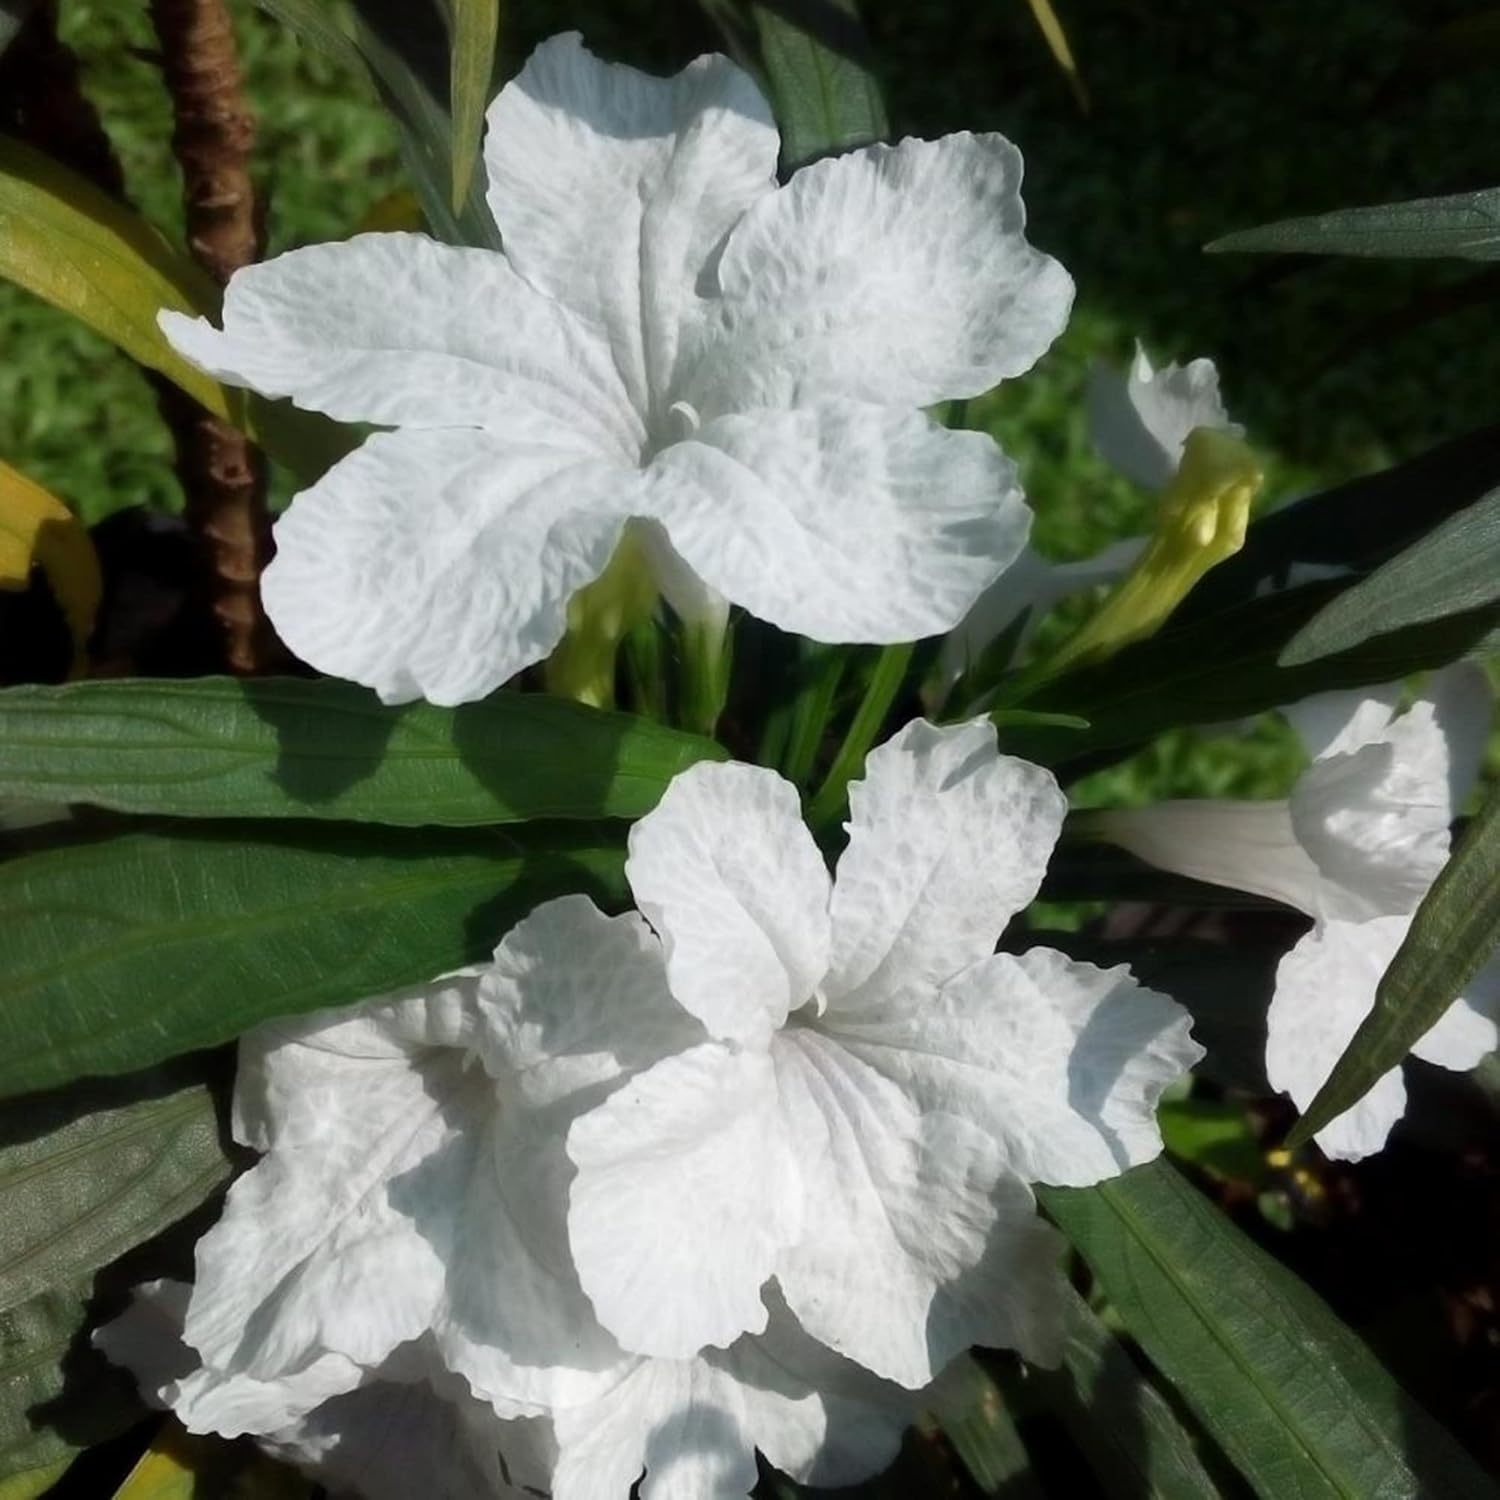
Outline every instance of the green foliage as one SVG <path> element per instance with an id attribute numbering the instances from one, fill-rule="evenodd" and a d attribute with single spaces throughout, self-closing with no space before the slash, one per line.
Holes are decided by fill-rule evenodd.
<path id="1" fill-rule="evenodd" d="M 1402 1390 L 1367 1349 L 1303 1283 L 1250 1241 L 1171 1167 L 1159 1162 L 1090 1189 L 1043 1189 L 1043 1205 L 1083 1255 L 1125 1326 L 1264 1500 L 1441 1495 L 1447 1500 L 1491 1500 L 1496 1491 L 1465 1455 Z"/>
<path id="2" fill-rule="evenodd" d="M 451 204 L 454 214 L 463 213 L 479 154 L 484 112 L 488 101 L 499 27 L 499 0 L 453 0 L 450 81 L 450 96 L 452 103 L 452 159 Z"/>
<path id="3" fill-rule="evenodd" d="M 315 818 L 409 826 L 502 824 L 541 818 L 634 818 L 650 810 L 674 775 L 699 759 L 723 759 L 722 747 L 646 720 L 547 697 L 507 692 L 452 711 L 421 703 L 389 708 L 366 689 L 334 680 L 205 678 L 182 682 L 105 681 L 0 690 L 0 795 L 28 801 L 79 803 L 129 812 L 192 818 Z"/>
<path id="4" fill-rule="evenodd" d="M 1300 1145 L 1365 1095 L 1386 1072 L 1401 1063 L 1424 1033 L 1443 1015 L 1500 945 L 1500 788 L 1492 789 L 1480 815 L 1469 825 L 1447 865 L 1425 897 L 1402 944 L 1379 983 L 1375 1003 L 1332 1072 L 1288 1136 L 1288 1145 Z"/>
<path id="5" fill-rule="evenodd" d="M 510 924 L 547 898 L 581 888 L 617 904 L 622 894 L 622 850 L 586 828 L 568 835 L 416 832 L 336 826 L 317 831 L 228 823 L 207 824 L 175 833 L 143 833 L 18 857 L 0 865 L 0 908 L 7 913 L 7 940 L 0 958 L 0 1097 L 59 1085 L 85 1075 L 122 1073 L 228 1040 L 269 1018 L 351 1002 L 428 979 L 488 955 Z"/>

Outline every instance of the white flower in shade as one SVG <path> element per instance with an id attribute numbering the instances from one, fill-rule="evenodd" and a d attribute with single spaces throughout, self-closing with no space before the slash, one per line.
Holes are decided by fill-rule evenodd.
<path id="1" fill-rule="evenodd" d="M 1023 545 L 1030 521 L 1011 465 L 987 435 L 944 430 L 917 410 L 945 398 L 973 395 L 1029 368 L 1065 325 L 1073 291 L 1065 271 L 1025 241 L 1019 152 L 1001 136 L 963 134 L 870 147 L 808 166 L 777 187 L 778 133 L 752 80 L 724 57 L 703 57 L 669 80 L 600 62 L 570 34 L 545 42 L 490 107 L 485 152 L 490 204 L 505 252 L 448 247 L 416 234 L 376 234 L 293 252 L 237 273 L 224 297 L 223 330 L 167 312 L 160 323 L 176 349 L 218 377 L 341 419 L 388 426 L 296 499 L 276 528 L 277 556 L 262 580 L 267 609 L 287 644 L 318 668 L 374 686 L 385 699 L 473 700 L 550 652 L 564 632 L 568 599 L 604 569 L 627 524 L 636 524 L 675 600 L 726 598 L 783 629 L 830 642 L 899 642 L 949 630 Z"/>
<path id="2" fill-rule="evenodd" d="M 1087 402 L 1090 440 L 1099 456 L 1126 477 L 1151 490 L 1164 490 L 1177 474 L 1188 435 L 1198 427 L 1242 437 L 1243 427 L 1230 419 L 1220 396 L 1218 371 L 1211 359 L 1201 358 L 1155 370 L 1139 341 L 1128 370 L 1098 363 L 1090 373 Z M 1149 537 L 1135 536 L 1116 541 L 1087 559 L 1053 564 L 1028 543 L 1014 565 L 983 593 L 963 621 L 944 643 L 942 659 L 945 676 L 952 682 L 1025 612 L 1029 612 L 1013 649 L 1017 654 L 1043 617 L 1063 598 L 1085 589 L 1115 583 L 1129 571 L 1147 545 Z"/>
<path id="3" fill-rule="evenodd" d="M 137 1289 L 126 1312 L 94 1333 L 95 1345 L 134 1375 L 148 1404 L 171 1411 L 190 1432 L 253 1435 L 259 1447 L 308 1473 L 337 1494 L 355 1494 L 366 1500 L 520 1500 L 547 1491 L 557 1452 L 548 1423 L 536 1418 L 502 1421 L 457 1378 L 444 1370 L 424 1341 L 399 1347 L 375 1371 L 355 1373 L 354 1384 L 320 1379 L 317 1367 L 268 1384 L 243 1376 L 214 1378 L 183 1340 L 183 1321 L 192 1288 L 178 1282 L 154 1282 Z"/>
<path id="4" fill-rule="evenodd" d="M 783 1313 L 758 1337 L 694 1358 L 663 1362 L 625 1353 L 599 1325 L 578 1284 L 567 1245 L 567 1126 L 645 1064 L 708 1039 L 700 1024 L 669 999 L 662 948 L 639 915 L 608 918 L 582 897 L 550 901 L 509 932 L 490 963 L 400 995 L 267 1027 L 242 1039 L 233 1113 L 235 1138 L 265 1154 L 231 1189 L 221 1220 L 198 1245 L 196 1282 L 179 1317 L 187 1367 L 165 1398 L 190 1430 L 253 1435 L 293 1451 L 374 1404 L 419 1349 L 429 1366 L 460 1379 L 493 1421 L 549 1414 L 558 1433 L 554 1500 L 622 1496 L 646 1465 L 646 1497 L 733 1500 L 754 1485 L 757 1446 L 795 1477 L 839 1484 L 866 1477 L 888 1461 L 911 1414 L 906 1395 L 816 1345 Z M 108 1351 L 141 1373 L 128 1347 Z"/>
<path id="5" fill-rule="evenodd" d="M 1286 801 L 1235 802 L 1203 799 L 1093 815 L 1102 834 L 1160 868 L 1285 902 L 1315 919 L 1314 927 L 1281 962 L 1268 1017 L 1267 1077 L 1303 1109 L 1310 1103 L 1374 1003 L 1376 987 L 1449 853 L 1450 824 L 1477 775 L 1492 709 L 1488 685 L 1478 668 L 1463 663 L 1434 675 L 1423 694 L 1405 713 L 1396 714 L 1399 687 L 1320 695 L 1286 710 L 1312 760 Z M 1499 962 L 1489 965 L 1413 1049 L 1418 1058 L 1451 1069 L 1471 1069 L 1500 1042 L 1500 966 Z M 1363 1099 L 1317 1134 L 1317 1141 L 1330 1156 L 1355 1160 L 1379 1150 L 1406 1106 L 1400 1068 L 1389 1071 Z"/>
<path id="6" fill-rule="evenodd" d="M 1162 1089 L 1200 1056 L 1180 1007 L 1135 983 L 1125 969 L 1103 971 L 1040 948 L 1018 956 L 993 952 L 1002 928 L 1035 894 L 1066 808 L 1049 772 L 1000 755 L 988 721 L 938 729 L 918 719 L 868 758 L 866 778 L 851 788 L 850 840 L 833 883 L 800 816 L 795 789 L 771 771 L 744 765 L 695 766 L 675 779 L 658 807 L 632 828 L 626 878 L 660 942 L 670 996 L 703 1024 L 704 1040 L 637 1073 L 571 1127 L 570 1237 L 581 1280 L 602 1322 L 628 1349 L 672 1359 L 765 1328 L 770 1279 L 805 1330 L 834 1350 L 911 1389 L 972 1343 L 1013 1347 L 1042 1362 L 1057 1357 L 1056 1236 L 1036 1218 L 1027 1182 L 1093 1184 L 1159 1152 L 1153 1108 Z M 549 967 L 596 966 L 582 938 Z"/>

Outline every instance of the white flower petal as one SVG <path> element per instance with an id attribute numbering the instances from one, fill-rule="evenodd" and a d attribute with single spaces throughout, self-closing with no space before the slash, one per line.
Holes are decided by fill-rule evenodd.
<path id="1" fill-rule="evenodd" d="M 554 1500 L 619 1500 L 645 1469 L 642 1500 L 741 1500 L 756 1484 L 755 1448 L 796 1479 L 817 1484 L 849 1484 L 882 1470 L 894 1456 L 911 1415 L 909 1397 L 817 1345 L 800 1330 L 775 1294 L 766 1335 L 742 1338 L 727 1351 L 711 1351 L 693 1361 L 644 1360 L 616 1387 L 591 1405 L 559 1410 L 554 1419 L 561 1452 L 553 1487 Z"/>
<path id="2" fill-rule="evenodd" d="M 646 472 L 641 507 L 664 524 L 680 557 L 714 590 L 780 629 L 821 641 L 884 643 L 910 640 L 948 631 L 967 613 L 980 593 L 1022 550 L 1031 524 L 1013 466 L 987 434 L 947 430 L 920 413 L 841 401 L 721 417 L 660 452 Z"/>
<path id="3" fill-rule="evenodd" d="M 842 1017 L 829 1029 L 848 1049 L 903 1087 L 922 1109 L 952 1112 L 984 1128 L 1002 1143 L 1008 1168 L 1026 1181 L 1086 1186 L 1154 1158 L 1162 1148 L 1154 1113 L 1163 1089 L 1199 1061 L 1204 1051 L 1189 1035 L 1189 1017 L 1177 1003 L 1137 983 L 1126 968 L 1100 969 L 1041 947 L 1019 955 L 999 954 L 979 961 L 949 981 L 924 1007 L 894 1017 Z"/>
<path id="4" fill-rule="evenodd" d="M 1453 1070 L 1464 1071 L 1474 1068 L 1500 1044 L 1500 956 L 1480 970 L 1465 986 L 1463 993 L 1413 1047 L 1412 1054 L 1429 1063 Z"/>
<path id="5" fill-rule="evenodd" d="M 1325 914 L 1349 920 L 1412 913 L 1448 859 L 1450 825 L 1476 775 L 1490 726 L 1491 696 L 1485 674 L 1473 663 L 1461 663 L 1434 675 L 1423 695 L 1406 712 L 1381 725 L 1382 699 L 1344 700 L 1348 720 L 1329 737 L 1328 704 L 1320 734 L 1328 743 L 1293 789 L 1290 808 L 1297 835 L 1332 887 Z"/>
<path id="6" fill-rule="evenodd" d="M 662 937 L 672 995 L 715 1036 L 763 1046 L 789 1012 L 809 1000 L 827 969 L 829 945 L 829 879 L 821 857 L 802 820 L 796 790 L 773 771 L 747 765 L 704 763 L 677 775 L 655 809 L 631 827 L 626 874 L 637 904 Z"/>
<path id="7" fill-rule="evenodd" d="M 1029 1189 L 1006 1171 L 996 1142 L 960 1118 L 922 1114 L 896 1085 L 813 1027 L 795 1027 L 778 1040 L 774 1053 L 784 1108 L 803 1163 L 807 1220 L 802 1238 L 777 1260 L 777 1279 L 793 1312 L 811 1335 L 880 1376 L 912 1389 L 925 1385 L 952 1357 L 974 1343 L 1018 1348 L 1040 1363 L 1055 1363 L 1060 1350 L 1060 1314 L 1055 1290 L 1060 1239 L 1037 1218 Z"/>
<path id="8" fill-rule="evenodd" d="M 1390 916 L 1359 923 L 1334 921 L 1319 924 L 1290 950 L 1277 969 L 1275 992 L 1268 1013 L 1266 1073 L 1273 1087 L 1288 1094 L 1301 1110 L 1307 1108 L 1372 1007 L 1378 983 L 1411 923 L 1409 917 Z M 1405 1086 L 1399 1066 L 1387 1072 L 1363 1098 L 1314 1136 L 1329 1157 L 1354 1161 L 1379 1151 L 1405 1107 Z"/>
<path id="9" fill-rule="evenodd" d="M 490 205 L 512 262 L 528 280 L 604 330 L 622 375 L 643 411 L 649 395 L 667 386 L 675 360 L 680 321 L 696 297 L 695 284 L 726 233 L 753 200 L 773 190 L 779 141 L 768 107 L 750 77 L 722 56 L 701 57 L 671 79 L 655 78 L 629 67 L 601 62 L 570 32 L 542 43 L 490 107 L 485 151 Z"/>
<path id="10" fill-rule="evenodd" d="M 940 728 L 918 718 L 868 755 L 864 778 L 850 785 L 850 840 L 840 860 L 832 898 L 833 959 L 825 989 L 831 1014 L 924 1007 L 935 988 L 968 964 L 991 953 L 1007 922 L 1035 897 L 1068 806 L 1050 771 L 998 753 L 994 724 L 983 718 Z"/>
<path id="11" fill-rule="evenodd" d="M 443 245 L 421 234 L 391 232 L 295 250 L 236 272 L 225 292 L 222 333 L 203 320 L 165 311 L 160 326 L 175 349 L 217 378 L 345 420 L 422 428 L 485 427 L 522 439 L 543 440 L 560 433 L 630 462 L 645 433 L 598 331 L 531 289 L 498 253 Z"/>
<path id="12" fill-rule="evenodd" d="M 295 499 L 275 528 L 277 554 L 261 580 L 266 609 L 286 644 L 313 667 L 372 686 L 387 703 L 421 698 L 452 706 L 482 697 L 523 668 L 546 657 L 565 633 L 568 600 L 606 567 L 624 525 L 637 475 L 573 449 L 509 442 L 478 432 L 402 432 L 375 435 Z"/>
<path id="13" fill-rule="evenodd" d="M 1241 436 L 1244 429 L 1229 419 L 1219 392 L 1219 375 L 1211 359 L 1196 358 L 1183 367 L 1173 363 L 1155 371 L 1139 342 L 1127 373 L 1098 365 L 1091 373 L 1088 389 L 1088 411 L 1091 441 L 1101 458 L 1145 488 L 1162 489 L 1172 480 L 1180 463 L 1185 440 L 1195 428 L 1209 428 Z"/>
<path id="14" fill-rule="evenodd" d="M 805 166 L 785 186 L 755 203 L 729 236 L 717 270 L 723 303 L 697 367 L 686 370 L 679 394 L 707 414 L 798 404 L 809 397 L 840 396 L 892 406 L 922 406 L 979 393 L 1030 368 L 1063 329 L 1072 303 L 1073 281 L 1056 261 L 1030 247 L 1024 236 L 1020 153 L 1001 136 L 959 133 L 931 142 L 907 138 L 897 146 L 875 145 Z"/>
<path id="15" fill-rule="evenodd" d="M 1401 684 L 1397 682 L 1314 695 L 1280 710 L 1299 737 L 1310 758 L 1315 762 L 1333 755 L 1351 753 L 1364 746 L 1381 740 L 1394 717 L 1401 698 Z"/>
<path id="16" fill-rule="evenodd" d="M 1102 836 L 1156 867 L 1209 883 L 1275 899 L 1313 916 L 1322 915 L 1329 897 L 1329 883 L 1299 840 L 1285 801 L 1235 801 L 1205 798 L 1167 801 L 1136 809 L 1111 809 L 1091 814 Z"/>
<path id="17" fill-rule="evenodd" d="M 568 1224 L 576 1266 L 601 1322 L 630 1351 L 678 1360 L 766 1327 L 766 1310 L 760 1295 L 778 1251 L 801 1233 L 802 1190 L 798 1168 L 779 1110 L 774 1069 L 767 1054 L 708 1043 L 657 1064 L 623 1086 L 601 1105 L 575 1122 L 568 1134 L 567 1151 L 578 1169 L 572 1190 Z"/>

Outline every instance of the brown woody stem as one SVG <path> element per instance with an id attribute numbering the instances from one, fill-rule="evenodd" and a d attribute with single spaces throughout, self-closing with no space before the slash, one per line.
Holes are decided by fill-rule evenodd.
<path id="1" fill-rule="evenodd" d="M 150 14 L 161 49 L 163 75 L 173 103 L 175 122 L 172 145 L 183 174 L 187 242 L 195 258 L 220 285 L 260 254 L 260 234 L 249 164 L 256 133 L 255 121 L 245 97 L 232 23 L 224 0 L 150 0 Z M 206 549 L 213 612 L 223 632 L 224 659 L 232 672 L 249 673 L 266 670 L 283 653 L 261 608 L 257 581 L 271 553 L 270 521 L 265 502 L 265 474 L 260 455 L 240 432 L 183 398 L 170 403 L 189 524 Z"/>

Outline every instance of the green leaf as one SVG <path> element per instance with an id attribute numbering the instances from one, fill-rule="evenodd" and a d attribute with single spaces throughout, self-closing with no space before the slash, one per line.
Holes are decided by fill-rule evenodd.
<path id="1" fill-rule="evenodd" d="M 1500 945 L 1500 787 L 1492 788 L 1479 816 L 1468 826 L 1455 851 L 1424 899 L 1403 942 L 1380 981 L 1372 1009 L 1360 1025 L 1330 1075 L 1288 1135 L 1288 1147 L 1300 1145 L 1362 1098 L 1391 1068 L 1400 1065 L 1415 1044 L 1447 1010 Z"/>
<path id="2" fill-rule="evenodd" d="M 452 33 L 450 75 L 450 96 L 452 101 L 451 204 L 455 215 L 461 214 L 468 197 L 478 155 L 494 60 L 499 26 L 499 0 L 452 0 Z"/>
<path id="3" fill-rule="evenodd" d="M 129 1072 L 184 1052 L 217 1045 L 270 1018 L 350 1002 L 426 980 L 487 955 L 512 923 L 546 898 L 580 889 L 616 905 L 623 899 L 622 849 L 591 827 L 529 836 L 339 827 L 281 829 L 233 823 L 135 835 L 16 857 L 0 865 L 0 909 L 6 912 L 6 939 L 0 955 L 0 1097 L 58 1085 L 84 1075 Z"/>
<path id="4" fill-rule="evenodd" d="M 882 139 L 889 129 L 879 87 L 870 68 L 871 47 L 853 0 L 767 0 L 752 7 L 773 110 L 782 136 L 782 166 L 788 171 L 810 160 Z"/>
<path id="5" fill-rule="evenodd" d="M 1047 1403 L 1055 1410 L 1106 1494 L 1119 1500 L 1220 1500 L 1220 1492 L 1198 1454 L 1199 1443 L 1122 1344 L 1072 1287 L 1064 1284 L 1064 1338 L 1062 1364 L 1057 1371 L 1037 1370 L 1030 1373 Z"/>
<path id="6" fill-rule="evenodd" d="M 1282 665 L 1295 666 L 1356 647 L 1376 636 L 1489 604 L 1500 598 L 1500 491 L 1498 487 L 1468 508 L 1447 519 L 1385 565 L 1335 598 L 1292 638 L 1279 657 Z"/>
<path id="7" fill-rule="evenodd" d="M 353 38 L 346 6 L 337 0 L 256 0 L 257 4 L 278 21 L 296 33 L 303 41 L 357 73 L 364 72 L 365 62 Z"/>
<path id="8" fill-rule="evenodd" d="M 63 1458 L 55 1462 L 14 1474 L 0 1481 L 0 1500 L 37 1500 L 48 1492 L 57 1481 L 61 1479 L 71 1466 L 72 1458 Z"/>
<path id="9" fill-rule="evenodd" d="M 82 322 L 135 360 L 167 377 L 212 413 L 234 424 L 303 478 L 317 478 L 348 445 L 339 428 L 321 418 L 223 386 L 175 353 L 157 326 L 157 313 L 163 309 L 210 316 L 219 308 L 219 291 L 199 268 L 172 249 L 151 226 L 72 171 L 15 140 L 0 138 L 0 274 Z"/>
<path id="10" fill-rule="evenodd" d="M 0 1310 L 0 1479 L 25 1475 L 35 1479 L 34 1471 L 69 1463 L 82 1448 L 121 1433 L 144 1414 L 129 1376 L 114 1368 L 88 1346 L 85 1335 L 90 1287 L 88 1281 L 52 1288 L 23 1303 Z"/>
<path id="11" fill-rule="evenodd" d="M 1087 114 L 1090 107 L 1088 93 L 1081 76 L 1065 30 L 1050 0 L 1027 0 L 1028 6 L 1054 61 L 1066 77 L 1080 110 Z"/>
<path id="12" fill-rule="evenodd" d="M 1104 664 L 1079 669 L 1044 683 L 1023 701 L 1027 710 L 1073 713 L 1089 720 L 1087 731 L 1020 726 L 1007 732 L 1008 751 L 1044 764 L 1068 766 L 1069 774 L 1126 751 L 1178 725 L 1226 722 L 1288 704 L 1314 693 L 1383 682 L 1450 662 L 1479 644 L 1500 616 L 1497 605 L 1406 627 L 1352 649 L 1297 666 L 1278 666 L 1278 656 L 1286 642 L 1348 585 L 1332 581 L 1283 591 L 1172 622 L 1153 637 L 1126 647 Z"/>
<path id="13" fill-rule="evenodd" d="M 1483 261 L 1500 259 L 1500 187 L 1459 194 L 1341 210 L 1319 215 L 1289 219 L 1223 236 L 1204 247 L 1208 252 L 1276 252 L 1330 254 L 1388 258 L 1456 257 Z"/>
<path id="14" fill-rule="evenodd" d="M 231 1167 L 220 1140 L 214 1100 L 203 1082 L 184 1082 L 181 1067 L 173 1074 L 145 1075 L 0 1107 L 0 1305 L 13 1306 L 55 1286 L 79 1281 L 190 1212 L 228 1178 Z"/>
<path id="15" fill-rule="evenodd" d="M 1266 1500 L 1368 1500 L 1375 1496 L 1443 1496 L 1445 1500 L 1493 1500 L 1497 1491 L 1453 1440 L 1400 1388 L 1369 1351 L 1304 1284 L 1246 1237 L 1169 1165 L 1158 1161 L 1090 1189 L 1041 1189 L 1043 1206 L 1085 1258 L 1123 1323 L 1242 1474 Z"/>
<path id="16" fill-rule="evenodd" d="M 424 704 L 386 707 L 365 689 L 335 680 L 206 678 L 186 681 L 102 681 L 0 690 L 0 797 L 89 804 L 123 811 L 207 818 L 317 818 L 411 826 L 500 824 L 539 818 L 638 817 L 651 809 L 673 776 L 698 760 L 724 758 L 719 745 L 644 720 L 535 694 L 505 692 L 451 711 Z"/>

